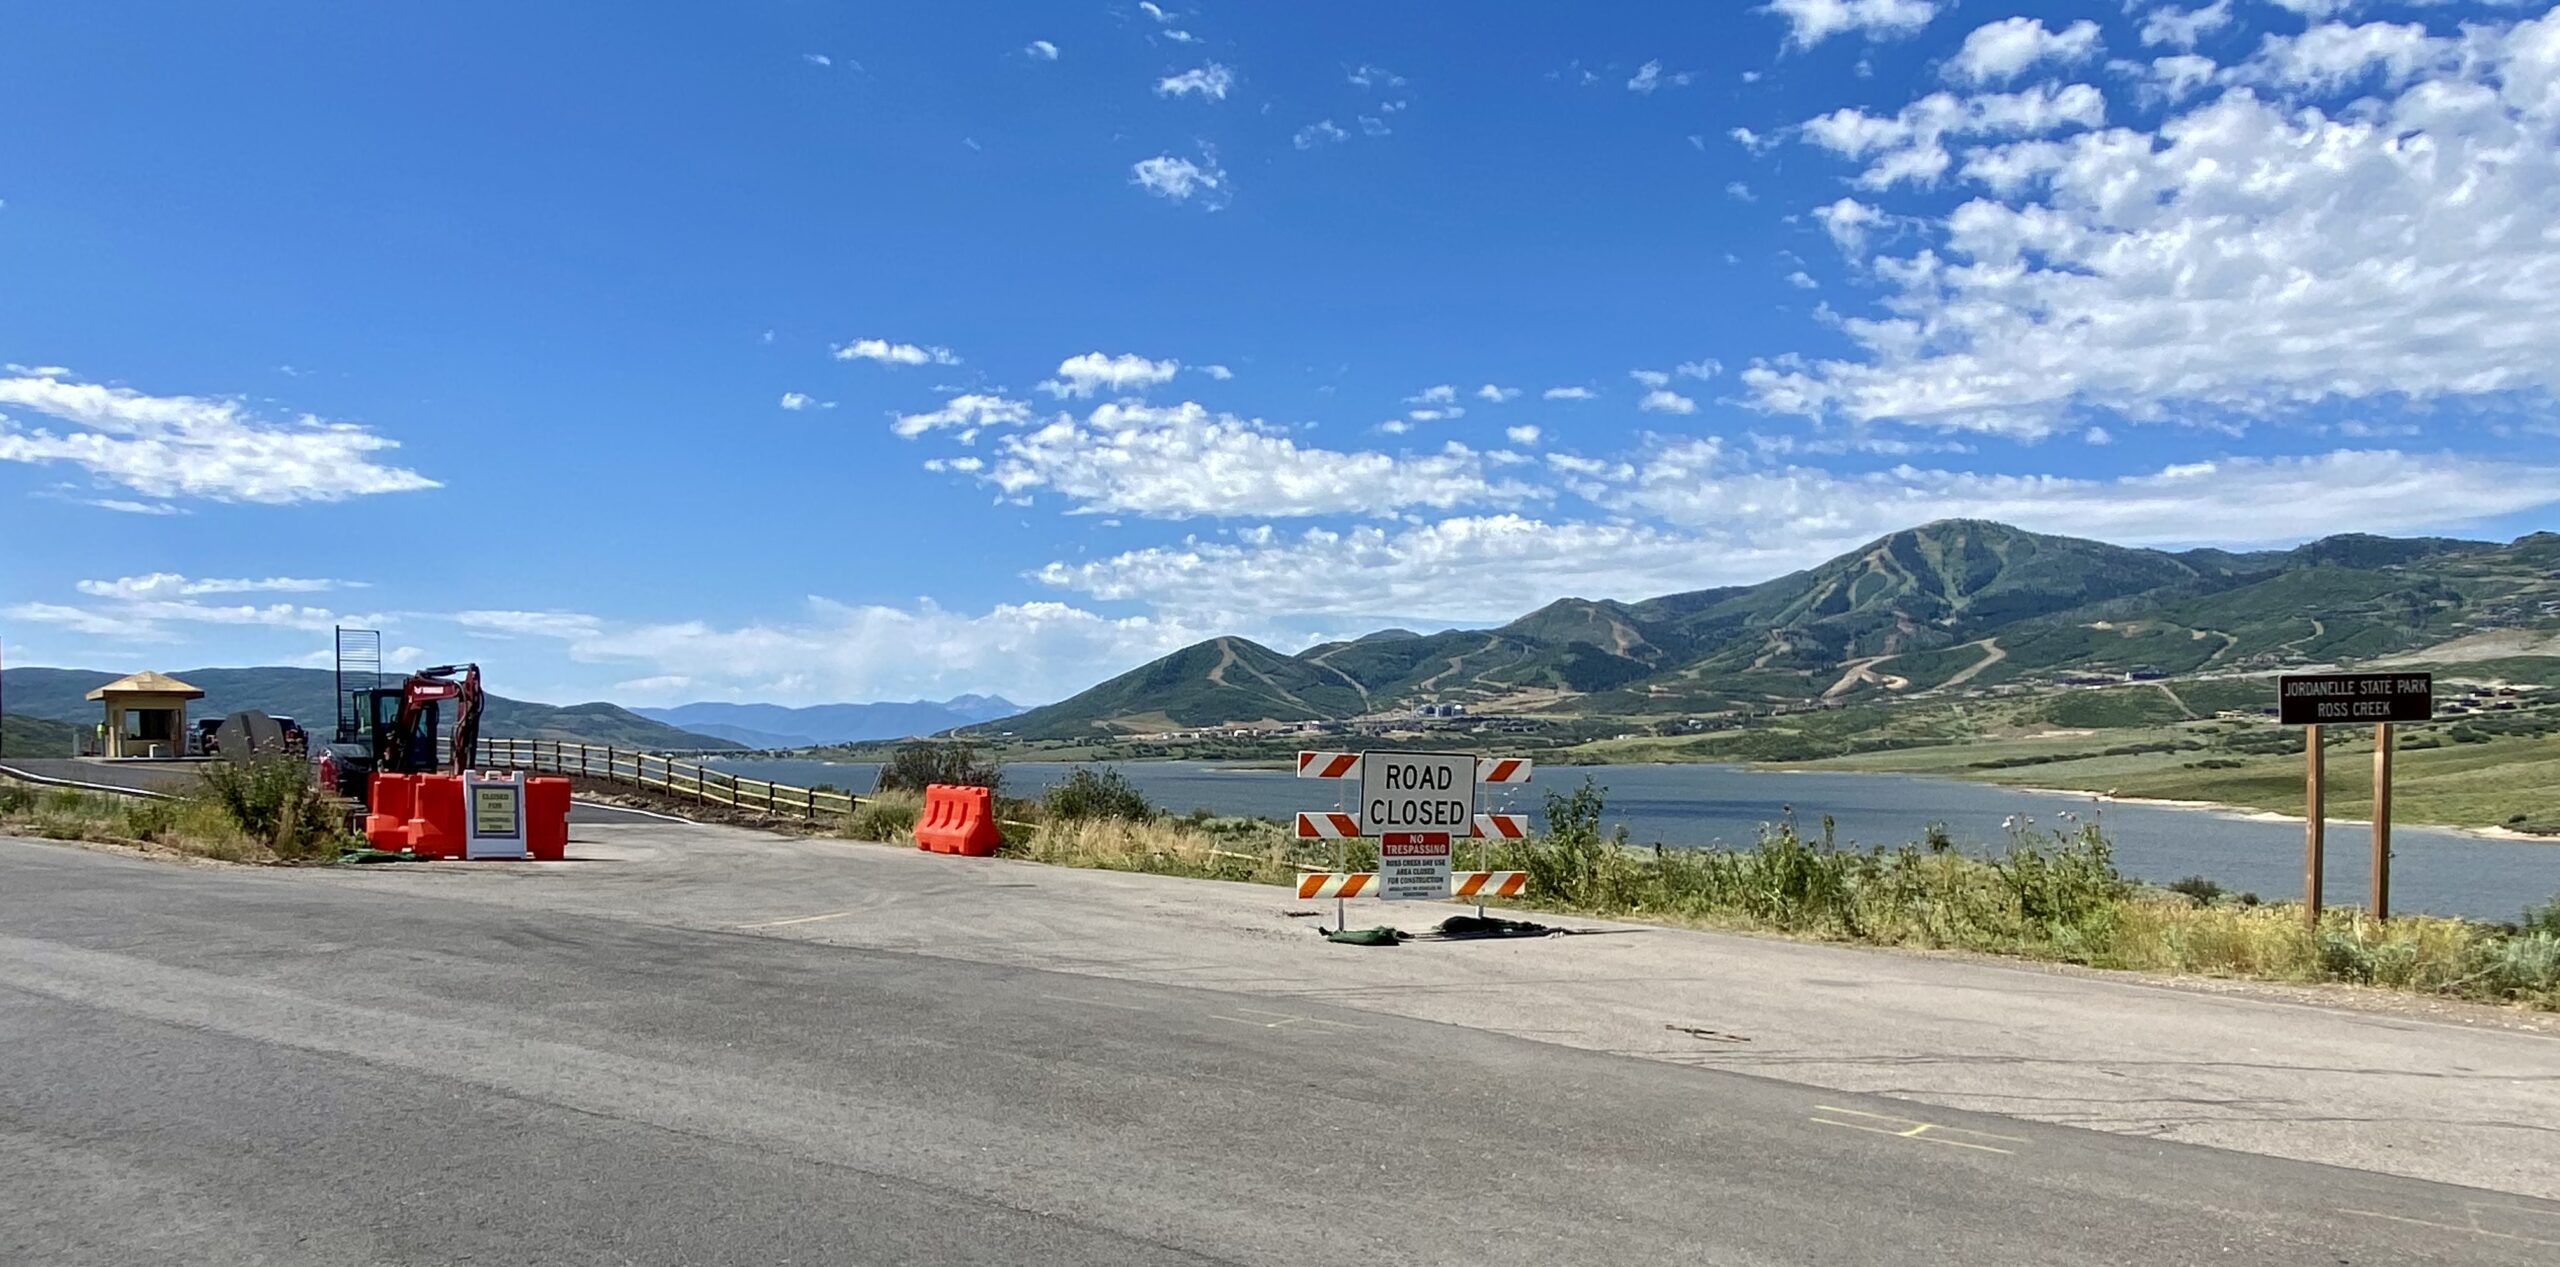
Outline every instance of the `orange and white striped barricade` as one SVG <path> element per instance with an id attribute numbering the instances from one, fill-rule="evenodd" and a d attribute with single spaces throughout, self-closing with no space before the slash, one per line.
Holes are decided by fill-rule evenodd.
<path id="1" fill-rule="evenodd" d="M 1480 783 L 1501 785 L 1530 783 L 1533 762 L 1527 758 L 1480 758 L 1478 764 L 1478 779 Z"/>
<path id="2" fill-rule="evenodd" d="M 1297 774 L 1301 778 L 1345 779 L 1357 777 L 1362 754 L 1300 750 L 1297 755 Z"/>
<path id="3" fill-rule="evenodd" d="M 1519 897 L 1526 892 L 1527 873 L 1520 871 L 1474 871 L 1452 873 L 1452 897 L 1482 901 L 1487 898 Z"/>
<path id="4" fill-rule="evenodd" d="M 1303 900 L 1316 900 L 1326 897 L 1341 899 L 1368 895 L 1374 892 L 1377 878 L 1375 873 L 1367 872 L 1344 873 L 1308 872 L 1298 876 L 1297 896 Z"/>

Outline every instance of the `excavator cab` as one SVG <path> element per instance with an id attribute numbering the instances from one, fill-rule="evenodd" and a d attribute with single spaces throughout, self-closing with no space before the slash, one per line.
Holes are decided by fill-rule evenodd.
<path id="1" fill-rule="evenodd" d="M 483 699 L 477 665 L 448 665 L 425 669 L 409 676 L 400 686 L 371 688 L 350 692 L 351 711 L 342 720 L 337 739 L 320 761 L 320 783 L 358 803 L 366 801 L 372 774 L 430 774 L 442 771 L 446 754 L 440 751 L 440 704 L 449 700 L 455 704 L 451 741 L 451 770 L 457 773 L 469 767 L 475 755 Z"/>

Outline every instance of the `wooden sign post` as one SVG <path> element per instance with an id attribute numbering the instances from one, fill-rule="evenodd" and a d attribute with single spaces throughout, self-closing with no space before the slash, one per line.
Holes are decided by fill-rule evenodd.
<path id="1" fill-rule="evenodd" d="M 2431 673 L 2286 675 L 2279 678 L 2279 723 L 2305 727 L 2306 805 L 2305 909 L 2307 922 L 2316 929 L 2322 911 L 2325 831 L 2323 723 L 2372 723 L 2375 728 L 2371 879 L 2368 911 L 2376 919 L 2388 919 L 2389 898 L 2391 791 L 2395 723 L 2433 720 Z"/>

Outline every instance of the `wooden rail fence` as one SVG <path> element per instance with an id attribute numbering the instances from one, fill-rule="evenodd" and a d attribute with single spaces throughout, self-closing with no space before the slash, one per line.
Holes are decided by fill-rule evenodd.
<path id="1" fill-rule="evenodd" d="M 639 751 L 556 740 L 481 738 L 477 761 L 481 768 L 509 768 L 610 781 L 661 791 L 674 798 L 808 820 L 847 817 L 870 799 L 845 792 L 813 789 L 736 776 L 701 763 Z"/>

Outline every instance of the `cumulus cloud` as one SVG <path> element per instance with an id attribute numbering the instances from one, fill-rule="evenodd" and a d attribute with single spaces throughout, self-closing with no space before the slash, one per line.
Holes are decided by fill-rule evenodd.
<path id="1" fill-rule="evenodd" d="M 1294 147 L 1301 150 L 1312 149 L 1322 145 L 1338 143 L 1347 138 L 1348 133 L 1328 118 L 1299 129 L 1293 138 Z"/>
<path id="2" fill-rule="evenodd" d="M 1691 72 L 1679 72 L 1665 73 L 1661 62 L 1656 59 L 1645 62 L 1625 84 L 1627 91 L 1641 95 L 1650 95 L 1663 86 L 1686 86 L 1694 80 Z"/>
<path id="3" fill-rule="evenodd" d="M 1870 264 L 1885 290 L 1881 313 L 1840 321 L 1858 352 L 1835 360 L 1775 359 L 1745 373 L 1753 401 L 1772 411 L 2042 435 L 2092 407 L 2138 420 L 2217 415 L 2232 422 L 2335 400 L 2548 397 L 2560 386 L 2560 238 L 2549 217 L 2560 189 L 2560 11 L 2524 22 L 2466 27 L 2457 58 L 2431 44 L 2323 28 L 2271 40 L 2235 74 L 2251 81 L 2168 117 L 2151 131 L 2126 127 L 1988 144 L 1970 153 L 1960 175 L 1987 192 L 1917 224 L 1923 243 Z M 1841 123 L 1807 139 L 1848 157 L 1921 142 L 1916 106 L 1892 120 Z M 2323 106 L 2320 89 L 2357 74 L 2402 86 L 2354 105 Z"/>
<path id="4" fill-rule="evenodd" d="M 1170 155 L 1161 155 L 1136 162 L 1132 168 L 1132 182 L 1156 196 L 1183 203 L 1199 195 L 1204 206 L 1214 210 L 1224 205 L 1228 187 L 1226 174 L 1213 155 L 1205 155 L 1201 163 Z"/>
<path id="5" fill-rule="evenodd" d="M 1196 95 L 1208 101 L 1223 101 L 1233 87 L 1234 75 L 1231 69 L 1219 63 L 1211 62 L 1202 66 L 1160 79 L 1156 87 L 1159 96 Z"/>
<path id="6" fill-rule="evenodd" d="M 1170 381 L 1182 367 L 1173 359 L 1157 360 L 1134 354 L 1107 355 L 1099 352 L 1090 352 L 1064 360 L 1058 367 L 1055 379 L 1043 381 L 1037 386 L 1057 397 L 1091 397 L 1099 390 L 1138 391 Z"/>
<path id="7" fill-rule="evenodd" d="M 891 431 L 900 436 L 912 438 L 933 430 L 950 429 L 971 430 L 984 427 L 1020 425 L 1032 419 L 1032 408 L 1028 403 L 993 395 L 972 393 L 951 397 L 941 409 L 895 416 Z"/>
<path id="8" fill-rule="evenodd" d="M 2098 128 L 2105 122 L 2104 94 L 2089 84 L 2045 85 L 2016 92 L 1959 96 L 1943 92 L 1930 94 L 1888 117 L 1846 107 L 1804 122 L 1799 132 L 1806 141 L 1846 158 L 1871 160 L 1855 182 L 1864 189 L 1883 190 L 1904 182 L 1932 184 L 1946 172 L 1953 160 L 1943 142 L 1948 138 L 1978 136 L 2035 136 L 2070 127 Z"/>
<path id="9" fill-rule="evenodd" d="M 1023 49 L 1025 54 L 1037 60 L 1054 61 L 1059 58 L 1059 50 L 1057 45 L 1050 41 L 1042 39 L 1033 41 Z"/>
<path id="10" fill-rule="evenodd" d="M 2068 64 L 2088 59 L 2099 50 L 2100 32 L 2096 22 L 2084 19 L 2072 23 L 2060 31 L 2049 31 L 2038 18 L 2013 17 L 1985 24 L 1970 33 L 1956 54 L 1945 64 L 1944 71 L 1949 79 L 1978 84 L 2011 80 L 2042 63 Z"/>
<path id="11" fill-rule="evenodd" d="M 1644 411 L 1677 415 L 1688 415 L 1696 412 L 1696 401 L 1665 388 L 1658 388 L 1647 393 L 1639 402 L 1639 409 Z"/>
<path id="12" fill-rule="evenodd" d="M 1531 446 L 1539 442 L 1542 436 L 1541 428 L 1535 425 L 1519 425 L 1506 428 L 1505 434 L 1510 443 L 1522 446 Z"/>
<path id="13" fill-rule="evenodd" d="M 1446 508 L 1461 504 L 1516 505 L 1545 496 L 1543 490 L 1490 475 L 1485 457 L 1457 442 L 1417 456 L 1303 447 L 1281 427 L 1187 402 L 1161 407 L 1126 401 L 1100 405 L 1082 420 L 1062 416 L 1041 427 L 1007 434 L 998 443 L 998 457 L 983 477 L 1012 497 L 1046 491 L 1071 500 L 1079 510 L 1159 518 L 1384 514 L 1415 506 Z"/>
<path id="14" fill-rule="evenodd" d="M 2216 0 L 2212 4 L 2190 9 L 2167 6 L 2156 8 L 2145 14 L 2140 29 L 2140 39 L 2146 45 L 2163 45 L 2191 51 L 2202 37 L 2225 27 L 2232 19 L 2231 0 Z"/>
<path id="15" fill-rule="evenodd" d="M 930 364 L 956 365 L 960 359 L 947 348 L 895 342 L 881 339 L 864 338 L 836 347 L 832 354 L 835 359 L 843 361 L 866 360 L 886 365 L 915 366 Z"/>
<path id="16" fill-rule="evenodd" d="M 1911 35 L 1923 28 L 1935 17 L 1941 6 L 1933 0 L 1773 0 L 1758 11 L 1775 15 L 1789 24 L 1788 43 L 1798 48 L 1811 48 L 1840 33 L 1859 33 L 1872 40 Z"/>
<path id="17" fill-rule="evenodd" d="M 327 630 L 340 623 L 381 624 L 384 618 L 377 614 L 346 614 L 293 602 L 227 603 L 205 601 L 228 596 L 267 594 L 310 594 L 364 587 L 360 582 L 283 576 L 260 578 L 196 578 L 177 573 L 162 572 L 102 580 L 81 580 L 74 585 L 78 593 L 97 602 L 85 605 L 27 602 L 0 608 L 0 616 L 33 624 L 54 626 L 84 637 L 131 643 L 168 643 L 182 640 L 181 626 L 260 628 L 313 632 Z"/>
<path id="18" fill-rule="evenodd" d="M 1495 385 L 1489 383 L 1480 386 L 1474 393 L 1478 399 L 1491 403 L 1505 403 L 1518 398 L 1523 394 L 1522 389 Z"/>
<path id="19" fill-rule="evenodd" d="M 1553 401 L 1585 401 L 1596 398 L 1597 393 L 1589 388 L 1581 386 L 1560 386 L 1547 389 L 1542 394 L 1543 399 Z"/>
<path id="20" fill-rule="evenodd" d="M 21 409 L 69 424 L 68 428 L 29 427 L 0 411 L 0 461 L 77 467 L 98 481 L 157 497 L 280 505 L 340 501 L 355 497 L 440 487 L 437 482 L 408 468 L 386 464 L 382 458 L 400 444 L 359 424 L 330 421 L 306 414 L 286 423 L 260 419 L 236 399 L 150 395 L 131 389 L 71 381 L 67 374 L 25 374 L 0 379 L 0 410 Z"/>
<path id="21" fill-rule="evenodd" d="M 673 703 L 695 698 L 876 699 L 943 697 L 962 691 L 993 691 L 1024 702 L 1055 699 L 1207 636 L 1238 631 L 1186 624 L 1163 616 L 1108 617 L 1059 602 L 1004 603 L 974 614 L 949 610 L 928 601 L 909 607 L 849 603 L 812 596 L 794 618 L 727 624 L 705 621 L 625 622 L 579 612 L 461 612 L 452 620 L 474 633 L 554 641 L 569 660 L 643 674 L 628 681 L 624 703 Z"/>

